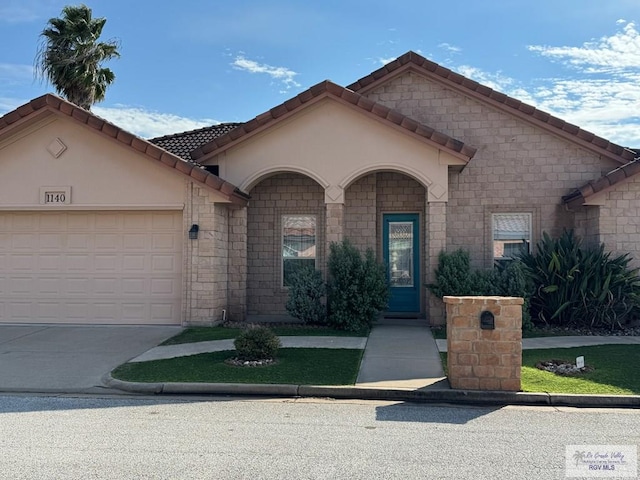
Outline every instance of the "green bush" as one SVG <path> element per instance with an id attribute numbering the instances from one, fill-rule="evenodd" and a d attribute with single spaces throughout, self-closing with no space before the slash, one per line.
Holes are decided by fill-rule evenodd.
<path id="1" fill-rule="evenodd" d="M 435 274 L 436 283 L 426 285 L 437 297 L 450 296 L 499 296 L 520 297 L 524 299 L 522 319 L 522 325 L 525 330 L 532 328 L 530 309 L 530 298 L 533 287 L 523 264 L 516 260 L 498 264 L 491 270 L 471 270 L 469 252 L 460 249 L 451 253 L 443 252 L 439 253 L 439 262 Z"/>
<path id="2" fill-rule="evenodd" d="M 531 298 L 534 287 L 530 277 L 524 264 L 518 260 L 503 262 L 496 264 L 493 270 L 488 271 L 487 276 L 487 291 L 486 295 L 491 295 L 513 297 L 521 297 L 524 301 L 522 309 L 522 326 L 523 330 L 531 330 L 533 327 L 531 316 Z"/>
<path id="3" fill-rule="evenodd" d="M 435 272 L 435 277 L 436 283 L 427 285 L 428 288 L 437 296 L 441 298 L 444 296 L 473 296 L 484 295 L 488 288 L 487 284 L 488 278 L 484 272 L 471 270 L 469 253 L 461 248 L 451 253 L 448 253 L 444 251 L 440 252 L 438 259 L 438 266 Z"/>
<path id="4" fill-rule="evenodd" d="M 376 260 L 372 250 L 368 249 L 363 257 L 358 249 L 345 239 L 340 243 L 331 243 L 328 264 L 329 279 L 328 288 L 328 323 L 335 328 L 351 331 L 359 331 L 371 326 L 378 313 L 386 308 L 389 297 L 389 287 L 384 266 Z"/>
<path id="5" fill-rule="evenodd" d="M 553 239 L 546 233 L 537 245 L 535 253 L 523 255 L 522 260 L 536 288 L 531 300 L 532 313 L 535 319 L 546 324 L 583 327 L 612 328 L 620 327 L 634 317 L 640 304 L 640 280 L 638 270 L 629 267 L 630 258 L 628 254 L 613 257 L 611 253 L 605 252 L 603 243 L 598 248 L 583 249 L 579 238 L 571 231 L 565 231 L 561 238 Z"/>
<path id="6" fill-rule="evenodd" d="M 305 267 L 292 274 L 289 287 L 289 296 L 286 304 L 286 308 L 289 314 L 296 318 L 301 320 L 306 323 L 317 324 L 322 324 L 326 322 L 326 306 L 323 300 L 326 295 L 326 286 L 322 278 L 321 272 L 309 267 Z"/>
<path id="7" fill-rule="evenodd" d="M 234 341 L 234 345 L 239 359 L 250 361 L 269 359 L 274 358 L 281 345 L 280 339 L 267 327 L 256 325 L 250 325 L 242 331 Z"/>

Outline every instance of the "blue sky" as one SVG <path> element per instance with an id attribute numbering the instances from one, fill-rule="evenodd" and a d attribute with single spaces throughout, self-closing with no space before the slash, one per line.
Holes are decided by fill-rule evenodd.
<path id="1" fill-rule="evenodd" d="M 122 58 L 107 63 L 117 77 L 105 100 L 92 109 L 97 114 L 145 138 L 197 128 L 219 122 L 246 121 L 326 78 L 345 86 L 411 49 L 438 63 L 625 146 L 640 147 L 640 0 L 539 0 L 533 3 L 516 0 L 451 0 L 445 2 L 393 0 L 303 2 L 291 0 L 222 2 L 206 0 L 165 1 L 161 0 L 98 0 L 86 2 L 95 16 L 108 18 L 102 39 L 118 39 Z M 0 4 L 0 115 L 54 88 L 33 78 L 33 63 L 41 32 L 49 18 L 59 15 L 66 2 L 51 0 L 2 0 Z"/>

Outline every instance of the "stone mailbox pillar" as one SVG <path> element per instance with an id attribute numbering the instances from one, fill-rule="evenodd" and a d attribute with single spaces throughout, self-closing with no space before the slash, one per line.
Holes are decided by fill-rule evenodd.
<path id="1" fill-rule="evenodd" d="M 448 361 L 447 359 L 448 377 L 451 387 L 455 389 L 513 391 L 519 391 L 521 386 L 522 342 L 522 311 L 523 299 L 515 297 L 461 297 L 445 296 L 443 300 L 446 306 Z"/>

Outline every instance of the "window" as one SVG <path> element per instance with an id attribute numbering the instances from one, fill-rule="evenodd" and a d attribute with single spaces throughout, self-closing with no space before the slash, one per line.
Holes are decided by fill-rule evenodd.
<path id="1" fill-rule="evenodd" d="M 310 267 L 315 269 L 316 257 L 316 217 L 305 215 L 285 215 L 282 219 L 282 277 L 284 286 L 289 286 L 292 274 L 302 268 Z"/>
<path id="2" fill-rule="evenodd" d="M 500 213 L 492 215 L 492 235 L 493 255 L 494 259 L 499 261 L 510 260 L 517 256 L 521 252 L 529 252 L 531 241 L 531 229 L 532 217 L 530 213 Z"/>

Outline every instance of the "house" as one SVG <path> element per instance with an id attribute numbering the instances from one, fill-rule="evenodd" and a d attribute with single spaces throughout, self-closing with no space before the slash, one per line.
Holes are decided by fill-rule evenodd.
<path id="1" fill-rule="evenodd" d="M 392 292 L 388 315 L 426 317 L 433 325 L 443 321 L 442 305 L 424 286 L 432 277 L 440 250 L 466 248 L 475 267 L 485 267 L 539 241 L 544 230 L 554 236 L 571 227 L 591 245 L 602 241 L 612 252 L 630 252 L 639 260 L 640 211 L 640 166 L 636 153 L 453 72 L 411 51 L 345 88 L 326 80 L 243 124 L 225 124 L 145 141 L 53 95 L 41 96 L 0 119 L 0 322 L 212 324 L 223 319 L 254 319 L 284 315 L 289 274 L 300 264 L 313 264 L 323 271 L 330 243 L 348 237 L 358 248 L 372 248 L 387 265 Z"/>

